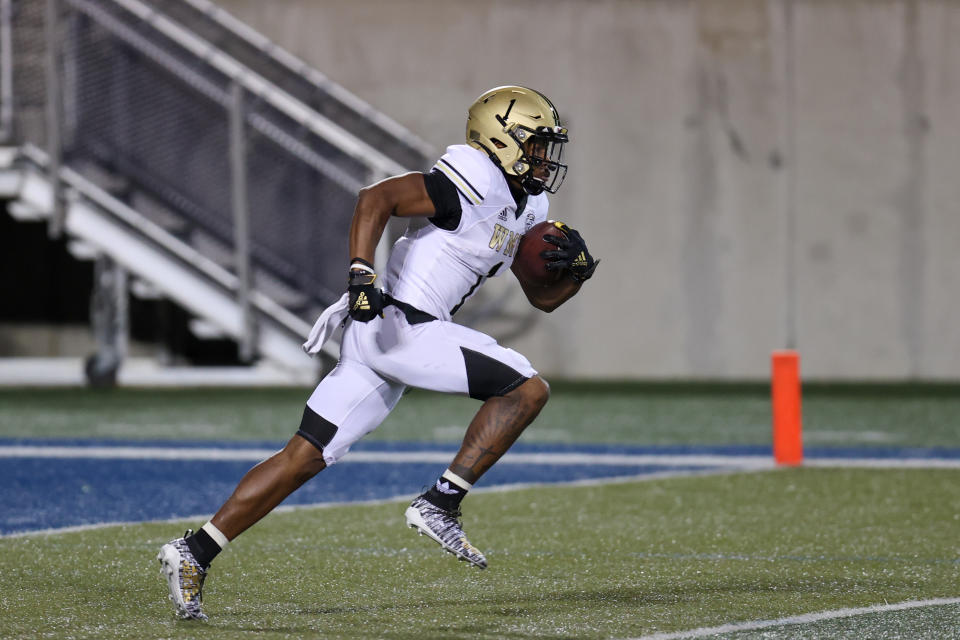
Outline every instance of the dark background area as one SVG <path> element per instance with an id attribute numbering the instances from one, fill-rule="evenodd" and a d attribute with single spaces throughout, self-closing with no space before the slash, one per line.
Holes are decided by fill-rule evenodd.
<path id="1" fill-rule="evenodd" d="M 46 222 L 24 222 L 14 219 L 4 206 L 0 216 L 0 323 L 13 330 L 18 325 L 42 324 L 58 326 L 77 325 L 90 326 L 90 296 L 92 291 L 94 266 L 92 261 L 78 260 L 69 252 L 65 239 L 51 240 L 48 236 Z M 236 342 L 224 339 L 202 340 L 197 338 L 189 329 L 190 313 L 168 300 L 145 300 L 129 295 L 129 324 L 131 341 L 152 344 L 165 351 L 174 362 L 198 365 L 239 365 Z"/>

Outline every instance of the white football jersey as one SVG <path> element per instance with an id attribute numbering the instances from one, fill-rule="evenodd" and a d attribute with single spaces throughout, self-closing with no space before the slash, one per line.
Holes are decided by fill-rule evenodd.
<path id="1" fill-rule="evenodd" d="M 412 218 L 404 235 L 395 244 L 388 262 L 384 287 L 392 296 L 442 320 L 448 320 L 478 289 L 487 278 L 503 274 L 510 269 L 521 236 L 534 225 L 547 219 L 549 203 L 545 194 L 527 197 L 525 205 L 519 213 L 504 174 L 489 158 L 485 152 L 466 145 L 451 145 L 433 168 L 445 175 L 457 188 L 462 211 L 458 227 L 450 231 L 438 227 L 427 218 Z"/>

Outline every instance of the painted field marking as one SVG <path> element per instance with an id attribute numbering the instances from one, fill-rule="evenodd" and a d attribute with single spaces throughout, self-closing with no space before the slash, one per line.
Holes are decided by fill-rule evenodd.
<path id="1" fill-rule="evenodd" d="M 790 625 L 808 624 L 828 620 L 871 614 L 920 608 L 960 604 L 960 598 L 941 598 L 925 600 L 914 600 L 898 603 L 855 608 L 847 608 L 792 616 L 779 619 L 727 624 L 713 627 L 700 628 L 684 631 L 652 634 L 629 640 L 679 640 L 704 637 L 727 633 L 757 630 Z"/>
<path id="2" fill-rule="evenodd" d="M 262 449 L 196 448 L 184 447 L 84 446 L 51 446 L 14 445 L 0 447 L 0 458 L 45 458 L 68 459 L 124 459 L 147 460 L 186 460 L 209 461 L 260 461 L 274 454 L 278 450 Z"/>
<path id="3" fill-rule="evenodd" d="M 109 459 L 227 461 L 245 461 L 258 462 L 274 454 L 277 449 L 241 449 L 206 447 L 71 446 L 7 445 L 0 447 L 0 458 Z M 672 454 L 560 453 L 508 453 L 497 464 L 547 465 L 560 466 L 586 465 L 609 466 L 695 466 L 758 469 L 774 468 L 772 457 L 768 455 Z M 886 458 L 861 458 L 807 457 L 803 466 L 830 467 L 956 469 L 960 468 L 960 459 L 931 457 Z M 337 464 L 362 463 L 445 463 L 454 455 L 452 451 L 353 451 Z"/>
<path id="4" fill-rule="evenodd" d="M 634 483 L 681 477 L 708 476 L 745 472 L 761 472 L 767 469 L 737 469 L 709 468 L 707 469 L 673 469 L 633 475 L 558 481 L 512 483 L 471 489 L 473 494 L 507 492 L 544 487 L 585 487 Z M 13 532 L 0 535 L 0 539 L 55 535 L 86 531 L 112 527 L 135 526 L 145 524 L 167 523 L 171 524 L 188 523 L 210 519 L 211 513 L 197 514 L 152 520 L 122 521 L 114 521 Z M 282 505 L 274 509 L 271 513 L 282 513 L 349 506 L 367 506 L 399 503 L 407 505 L 412 497 L 408 494 L 389 497 L 350 501 L 332 501 L 295 505 Z"/>
<path id="5" fill-rule="evenodd" d="M 900 459 L 866 458 L 814 458 L 806 457 L 801 466 L 824 468 L 838 467 L 849 468 L 872 468 L 895 469 L 903 468 L 918 469 L 960 469 L 960 459 L 942 458 L 904 458 Z"/>
<path id="6" fill-rule="evenodd" d="M 14 445 L 0 447 L 0 458 L 52 458 L 166 460 L 227 461 L 260 461 L 276 453 L 276 449 L 245 449 L 174 447 L 94 446 L 57 446 Z M 770 463 L 768 456 L 683 455 L 566 453 L 507 453 L 498 463 L 505 464 L 533 464 L 563 466 L 576 465 L 620 466 L 677 466 L 681 465 L 700 466 L 764 467 Z M 456 451 L 449 451 L 388 451 L 382 452 L 360 451 L 349 453 L 339 464 L 354 462 L 369 463 L 447 463 Z"/>

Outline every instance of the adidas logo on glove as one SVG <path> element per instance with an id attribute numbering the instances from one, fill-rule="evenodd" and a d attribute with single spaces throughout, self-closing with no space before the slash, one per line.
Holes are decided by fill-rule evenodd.
<path id="1" fill-rule="evenodd" d="M 369 310 L 370 308 L 369 302 L 365 293 L 366 292 L 360 292 L 355 303 L 353 308 L 356 309 Z"/>

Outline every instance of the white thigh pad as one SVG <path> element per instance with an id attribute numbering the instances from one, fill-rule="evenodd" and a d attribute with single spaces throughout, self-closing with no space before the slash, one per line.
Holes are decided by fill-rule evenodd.
<path id="1" fill-rule="evenodd" d="M 383 378 L 362 363 L 342 358 L 340 363 L 319 383 L 307 402 L 307 408 L 336 427 L 335 433 L 323 450 L 324 461 L 329 465 L 333 464 L 345 454 L 354 443 L 378 427 L 398 402 L 404 390 L 404 385 Z"/>

